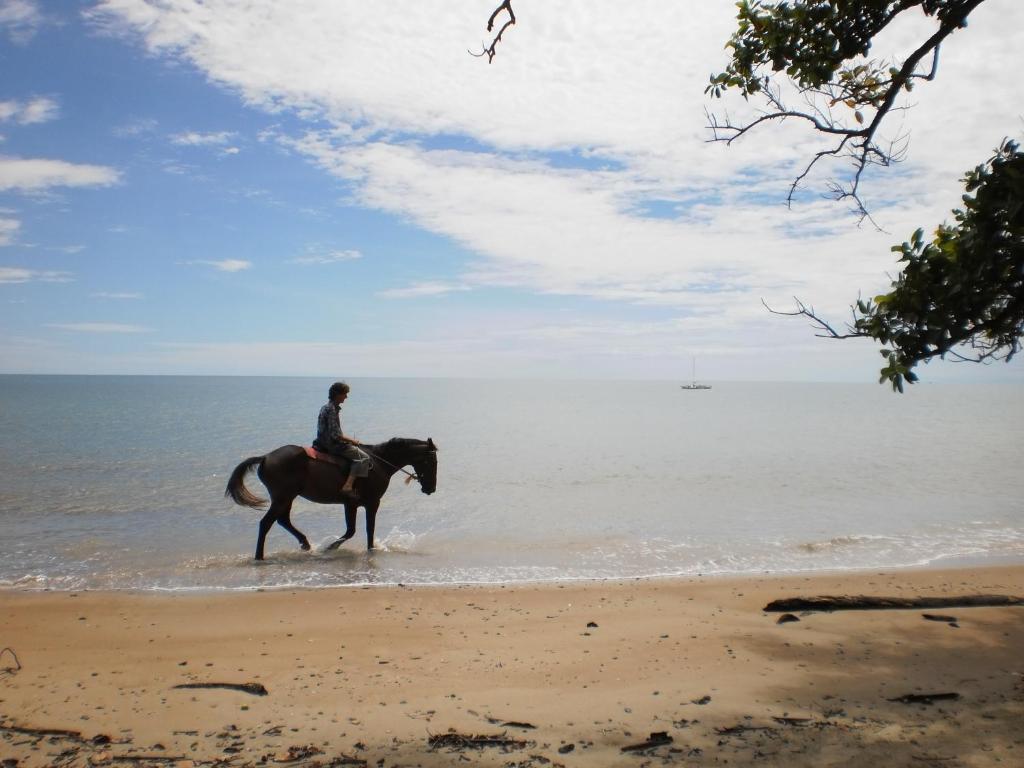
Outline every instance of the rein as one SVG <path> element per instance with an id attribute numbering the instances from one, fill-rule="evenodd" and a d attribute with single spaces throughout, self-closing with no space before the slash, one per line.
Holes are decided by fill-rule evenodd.
<path id="1" fill-rule="evenodd" d="M 409 472 L 402 467 L 400 467 L 386 460 L 366 449 L 364 445 L 360 444 L 356 446 L 373 459 L 381 462 L 407 475 L 405 482 L 406 485 L 410 484 L 414 479 L 419 480 L 417 475 Z"/>

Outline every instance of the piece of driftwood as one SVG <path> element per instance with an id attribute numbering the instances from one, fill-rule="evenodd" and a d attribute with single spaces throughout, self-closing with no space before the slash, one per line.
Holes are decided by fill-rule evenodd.
<path id="1" fill-rule="evenodd" d="M 365 759 L 343 755 L 332 759 L 324 765 L 324 768 L 340 768 L 343 766 L 356 766 L 360 768 L 366 768 L 369 762 Z"/>
<path id="2" fill-rule="evenodd" d="M 489 724 L 499 726 L 505 728 L 532 729 L 536 729 L 536 726 L 527 722 L 511 720 L 503 720 L 499 718 L 488 716 L 485 718 Z"/>
<path id="3" fill-rule="evenodd" d="M 952 624 L 957 622 L 957 618 L 949 615 L 933 614 L 926 613 L 922 615 L 924 619 L 931 621 L 948 623 Z"/>
<path id="4" fill-rule="evenodd" d="M 0 725 L 0 732 L 7 732 L 40 737 L 51 736 L 83 742 L 88 742 L 78 731 L 59 729 L 33 728 L 24 726 Z"/>
<path id="5" fill-rule="evenodd" d="M 921 597 L 913 598 L 860 596 L 819 596 L 803 598 L 789 598 L 772 601 L 765 606 L 763 610 L 769 612 L 859 610 L 896 609 L 921 609 L 967 607 L 994 607 L 1024 605 L 1024 597 L 1001 595 L 967 595 L 952 597 Z"/>
<path id="6" fill-rule="evenodd" d="M 153 755 L 119 755 L 111 755 L 111 762 L 134 762 L 147 764 L 156 762 L 165 763 L 177 763 L 188 759 L 183 755 L 175 756 Z"/>
<path id="7" fill-rule="evenodd" d="M 750 732 L 765 731 L 774 732 L 776 729 L 770 726 L 754 726 L 742 724 L 736 724 L 738 725 L 726 727 L 715 727 L 715 732 L 720 735 L 738 735 Z"/>
<path id="8" fill-rule="evenodd" d="M 287 752 L 279 754 L 274 758 L 274 762 L 281 763 L 291 763 L 305 760 L 316 755 L 323 754 L 323 751 L 314 745 L 294 745 L 288 747 Z"/>
<path id="9" fill-rule="evenodd" d="M 781 724 L 792 726 L 805 726 L 814 722 L 812 718 L 788 717 L 781 717 L 775 716 L 771 719 Z"/>
<path id="10" fill-rule="evenodd" d="M 22 669 L 22 666 L 14 650 L 9 647 L 4 647 L 0 652 L 0 659 L 5 654 L 9 653 L 13 658 L 15 666 L 11 666 L 7 665 L 0 669 L 0 672 L 8 673 L 12 674 Z"/>
<path id="11" fill-rule="evenodd" d="M 454 750 L 469 749 L 481 749 L 491 747 L 506 749 L 523 749 L 530 745 L 530 742 L 508 738 L 505 734 L 487 735 L 483 734 L 473 735 L 466 735 L 451 731 L 446 733 L 431 735 L 428 739 L 428 744 L 432 749 L 445 748 Z"/>
<path id="12" fill-rule="evenodd" d="M 257 696 L 265 696 L 269 693 L 265 687 L 259 683 L 247 683 L 241 684 L 217 682 L 209 682 L 205 683 L 184 683 L 173 686 L 174 689 L 225 689 L 238 691 Z"/>
<path id="13" fill-rule="evenodd" d="M 910 703 L 919 703 L 929 705 L 936 701 L 959 700 L 961 694 L 954 692 L 942 692 L 944 693 L 924 694 L 910 694 L 888 699 L 889 702 Z"/>
<path id="14" fill-rule="evenodd" d="M 639 743 L 625 746 L 621 748 L 621 752 L 634 752 L 641 751 L 673 743 L 673 738 L 666 732 L 652 732 L 646 741 Z"/>
<path id="15" fill-rule="evenodd" d="M 341 768 L 344 766 L 357 766 L 357 768 L 366 768 L 368 765 L 368 761 L 360 758 L 343 755 L 332 759 L 324 764 L 324 768 Z"/>

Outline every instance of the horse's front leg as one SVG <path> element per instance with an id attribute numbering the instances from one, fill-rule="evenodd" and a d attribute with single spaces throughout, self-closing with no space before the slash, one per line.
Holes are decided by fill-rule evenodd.
<path id="1" fill-rule="evenodd" d="M 365 513 L 366 517 L 365 521 L 367 540 L 367 550 L 374 550 L 374 542 L 375 520 L 380 503 L 379 499 L 375 501 L 367 502 L 365 506 Z"/>
<path id="2" fill-rule="evenodd" d="M 346 503 L 344 506 L 345 512 L 346 530 L 342 537 L 334 542 L 327 546 L 326 551 L 333 551 L 346 541 L 354 536 L 358 506 L 353 503 Z"/>

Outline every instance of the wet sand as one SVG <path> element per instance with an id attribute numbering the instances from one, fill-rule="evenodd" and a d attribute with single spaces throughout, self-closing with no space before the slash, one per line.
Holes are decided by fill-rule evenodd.
<path id="1" fill-rule="evenodd" d="M 52 593 L 0 592 L 0 674 L 0 766 L 172 765 L 437 766 L 783 765 L 788 766 L 1024 766 L 1024 607 L 814 612 L 784 624 L 761 608 L 776 598 L 819 595 L 950 596 L 980 593 L 1024 596 L 1024 566 L 729 579 L 706 578 L 513 586 L 403 587 L 214 594 Z M 228 688 L 174 688 L 191 683 L 259 684 L 266 696 Z M 892 701 L 909 694 L 955 694 L 928 704 Z M 926 620 L 923 612 L 951 616 L 956 622 Z"/>

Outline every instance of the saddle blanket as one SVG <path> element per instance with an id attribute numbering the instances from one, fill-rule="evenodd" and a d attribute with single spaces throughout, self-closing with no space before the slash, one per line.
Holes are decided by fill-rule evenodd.
<path id="1" fill-rule="evenodd" d="M 332 455 L 318 450 L 311 446 L 304 446 L 304 451 L 310 459 L 315 460 L 322 461 L 333 464 L 343 469 L 347 469 L 351 463 L 348 459 Z"/>

